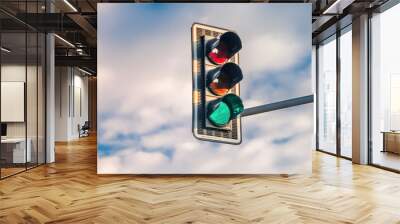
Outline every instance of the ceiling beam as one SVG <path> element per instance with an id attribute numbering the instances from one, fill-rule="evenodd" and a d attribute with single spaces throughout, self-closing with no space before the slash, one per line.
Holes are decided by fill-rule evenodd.
<path id="1" fill-rule="evenodd" d="M 79 25 L 82 29 L 90 38 L 87 39 L 91 46 L 96 46 L 97 31 L 96 28 L 91 25 L 86 18 L 79 14 L 68 14 L 67 16 L 78 25 Z"/>
<path id="2" fill-rule="evenodd" d="M 345 8 L 346 8 L 354 2 L 356 0 L 336 0 L 326 8 L 323 12 L 323 14 L 342 14 Z"/>
<path id="3" fill-rule="evenodd" d="M 87 56 L 55 56 L 55 65 L 58 66 L 79 66 L 91 68 L 92 70 L 96 70 L 97 62 L 96 58 L 95 57 Z"/>
<path id="4" fill-rule="evenodd" d="M 83 29 L 78 25 L 65 14 L 59 13 L 18 13 L 16 16 L 19 20 L 40 31 L 45 32 L 53 32 L 74 31 L 80 31 Z"/>

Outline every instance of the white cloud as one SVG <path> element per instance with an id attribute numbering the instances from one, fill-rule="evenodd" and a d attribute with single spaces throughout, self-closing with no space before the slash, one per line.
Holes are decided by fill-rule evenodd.
<path id="1" fill-rule="evenodd" d="M 309 52 L 309 46 L 303 42 L 298 41 L 296 36 L 288 34 L 287 32 L 283 33 L 274 33 L 273 32 L 255 36 L 249 39 L 246 48 L 243 49 L 241 60 L 243 64 L 245 64 L 249 71 L 254 72 L 261 72 L 276 71 L 291 67 L 303 59 Z M 258 53 L 262 51 L 262 54 Z"/>
<path id="2" fill-rule="evenodd" d="M 244 127 L 245 125 L 243 144 L 239 146 L 223 145 L 212 143 L 199 142 L 193 139 L 189 129 L 182 127 L 175 129 L 169 129 L 164 132 L 157 133 L 152 135 L 144 136 L 142 144 L 134 148 L 123 149 L 112 155 L 99 158 L 99 173 L 154 173 L 158 174 L 179 173 L 275 173 L 285 172 L 289 173 L 304 172 L 310 171 L 312 121 L 311 117 L 312 105 L 299 108 L 249 117 L 242 120 Z M 142 147 L 149 149 L 156 147 L 168 147 L 175 150 L 171 160 L 162 154 L 162 149 L 156 152 L 148 151 L 141 151 Z M 289 137 L 295 138 L 286 144 L 275 144 L 274 140 Z M 250 133 L 254 132 L 251 137 L 247 137 Z"/>
<path id="3" fill-rule="evenodd" d="M 98 158 L 98 173 L 109 174 L 117 173 L 121 174 L 138 173 L 157 172 L 160 164 L 164 164 L 167 160 L 166 156 L 159 152 L 150 152 L 137 151 L 129 149 L 125 149 L 120 151 L 117 156 L 103 157 Z"/>

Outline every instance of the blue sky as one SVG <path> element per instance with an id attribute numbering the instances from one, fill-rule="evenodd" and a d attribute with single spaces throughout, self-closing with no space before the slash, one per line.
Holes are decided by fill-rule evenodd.
<path id="1" fill-rule="evenodd" d="M 249 107 L 294 97 L 311 94 L 311 9 L 309 4 L 115 4 L 105 3 L 99 5 L 98 28 L 98 84 L 99 112 L 98 173 L 292 173 L 309 171 L 311 167 L 312 111 L 312 104 L 282 111 L 242 118 L 243 132 L 243 143 L 238 146 L 227 145 L 198 141 L 192 136 L 191 129 L 191 76 L 191 53 L 190 30 L 192 23 L 197 22 L 228 28 L 236 31 L 242 39 L 243 48 L 240 52 L 241 67 L 245 76 L 241 84 L 241 94 L 245 107 Z M 176 94 L 176 88 L 181 91 Z"/>

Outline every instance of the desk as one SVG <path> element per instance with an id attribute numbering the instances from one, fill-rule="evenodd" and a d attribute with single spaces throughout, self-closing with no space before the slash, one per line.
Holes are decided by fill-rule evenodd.
<path id="1" fill-rule="evenodd" d="M 387 132 L 382 132 L 383 134 L 383 151 L 381 152 L 390 152 L 398 154 L 400 154 L 400 132 L 399 132 L 385 131 Z"/>
<path id="2" fill-rule="evenodd" d="M 12 163 L 20 163 L 31 162 L 31 140 L 29 137 L 26 142 L 28 143 L 25 152 L 25 138 L 7 138 L 5 139 L 1 139 L 2 148 L 2 157 L 6 159 L 7 162 Z"/>

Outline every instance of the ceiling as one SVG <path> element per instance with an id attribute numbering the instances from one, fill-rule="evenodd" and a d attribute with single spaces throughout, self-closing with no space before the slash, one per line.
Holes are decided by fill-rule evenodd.
<path id="1" fill-rule="evenodd" d="M 0 19 L 2 32 L 7 33 L 16 33 L 27 28 L 33 31 L 46 32 L 55 32 L 58 36 L 55 41 L 56 45 L 56 65 L 64 65 L 85 67 L 95 72 L 96 68 L 97 46 L 96 48 L 97 34 L 97 3 L 118 2 L 190 2 L 177 0 L 173 1 L 164 1 L 160 0 L 150 1 L 128 0 L 124 1 L 118 0 L 47 0 L 47 5 L 45 0 L 1 0 L 0 5 Z M 233 1 L 222 0 L 221 2 L 258 2 L 281 3 L 311 3 L 313 12 L 312 22 L 313 24 L 313 39 L 314 43 L 320 38 L 329 34 L 329 32 L 336 32 L 332 28 L 338 21 L 346 17 L 350 17 L 383 4 L 386 0 L 271 0 Z M 6 38 L 10 38 L 20 42 L 20 37 L 13 38 L 11 34 L 7 34 Z M 210 2 L 202 0 L 189 1 L 192 2 Z M 19 34 L 13 34 L 15 37 Z M 330 27 L 332 31 L 328 31 Z M 351 24 L 351 18 L 349 20 Z"/>

